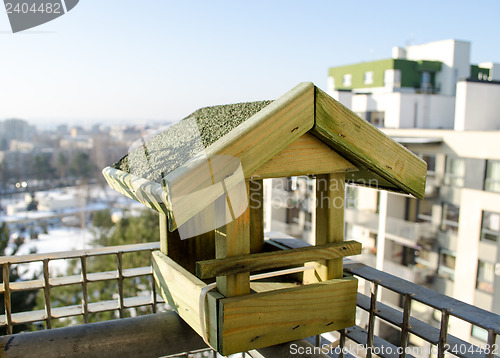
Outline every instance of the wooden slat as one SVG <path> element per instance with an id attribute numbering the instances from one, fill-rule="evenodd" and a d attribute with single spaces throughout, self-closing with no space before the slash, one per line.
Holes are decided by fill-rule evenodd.
<path id="1" fill-rule="evenodd" d="M 220 300 L 219 314 L 222 325 L 219 332 L 221 345 L 219 352 L 226 355 L 281 343 L 347 327 L 354 325 L 356 300 L 357 280 L 351 277 L 347 277 L 314 284 L 243 296 L 224 299 Z"/>
<path id="2" fill-rule="evenodd" d="M 234 220 L 221 227 L 215 231 L 216 257 L 220 259 L 240 255 L 246 255 L 250 253 L 250 209 L 248 206 L 243 214 Z M 217 287 L 218 291 L 226 297 L 231 297 L 241 295 L 245 295 L 250 293 L 250 287 L 249 272 L 237 273 L 239 274 L 220 276 L 216 276 Z M 222 197 L 215 205 L 221 205 L 225 208 L 226 202 L 230 205 L 228 198 Z M 246 186 L 248 190 L 249 184 L 247 180 Z"/>
<path id="3" fill-rule="evenodd" d="M 235 274 L 243 272 L 249 272 L 298 265 L 315 260 L 323 260 L 340 259 L 347 256 L 356 255 L 361 253 L 361 243 L 354 241 L 348 241 L 344 242 L 335 242 L 322 245 L 274 252 L 270 252 L 231 257 L 197 262 L 197 276 L 202 279 L 223 275 Z"/>
<path id="4" fill-rule="evenodd" d="M 393 184 L 396 190 L 411 194 L 422 200 L 425 192 L 426 168 L 425 162 L 348 109 L 316 87 L 315 109 L 315 125 L 311 132 L 315 136 L 333 148 L 340 154 L 358 167 L 370 170 Z"/>
<path id="5" fill-rule="evenodd" d="M 249 180 L 249 197 L 248 204 L 250 208 L 250 253 L 259 253 L 263 251 L 264 243 L 264 211 L 263 213 L 264 205 L 263 180 Z"/>
<path id="6" fill-rule="evenodd" d="M 297 285 L 296 283 L 286 282 L 267 282 L 252 281 L 250 284 L 251 289 L 254 291 L 258 293 L 271 291 L 280 289 L 296 287 Z"/>
<path id="7" fill-rule="evenodd" d="M 248 177 L 270 178 L 305 175 L 311 175 L 340 172 L 357 171 L 356 167 L 341 156 L 328 146 L 310 134 L 306 133 L 293 142 L 265 163 L 251 173 Z"/>
<path id="8" fill-rule="evenodd" d="M 166 213 L 168 202 L 166 199 L 166 195 L 160 184 L 111 167 L 105 167 L 102 172 L 104 177 L 110 186 L 117 191 L 126 196 L 141 203 L 146 206 L 157 211 Z"/>
<path id="9" fill-rule="evenodd" d="M 159 286 L 161 294 L 164 299 L 179 315 L 187 323 L 201 336 L 201 327 L 199 311 L 199 306 L 200 292 L 206 284 L 192 275 L 170 258 L 159 251 L 153 252 L 153 274 L 157 285 Z M 205 306 L 207 335 L 211 345 L 217 347 L 217 332 L 216 328 L 217 322 L 217 306 L 215 300 L 223 297 L 214 290 L 208 293 Z"/>
<path id="10" fill-rule="evenodd" d="M 224 155 L 240 159 L 244 174 L 251 173 L 313 127 L 314 123 L 314 85 L 310 83 L 302 83 L 293 89 L 274 101 L 223 137 L 218 140 L 206 149 L 206 157 L 211 158 Z M 186 192 L 193 193 L 206 187 L 205 162 L 201 157 L 198 162 L 194 160 L 192 165 L 188 164 L 168 174 L 164 179 L 170 183 L 177 183 L 181 182 Z M 193 215 L 203 209 L 212 198 L 206 194 L 199 203 L 194 203 L 190 200 L 185 206 Z M 180 226 L 184 221 L 176 219 L 176 225 Z M 171 231 L 177 227 L 170 227 Z M 182 206 L 181 202 L 176 203 Z"/>

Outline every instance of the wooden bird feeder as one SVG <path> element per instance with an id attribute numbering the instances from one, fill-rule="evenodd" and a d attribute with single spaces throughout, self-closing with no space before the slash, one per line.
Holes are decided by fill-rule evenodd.
<path id="1" fill-rule="evenodd" d="M 152 149 L 148 147 L 146 141 L 116 164 L 103 170 L 104 177 L 114 189 L 158 211 L 161 249 L 153 254 L 154 277 L 163 297 L 187 323 L 223 355 L 250 350 L 354 326 L 357 291 L 357 279 L 343 273 L 342 257 L 361 253 L 361 244 L 354 241 L 344 241 L 344 181 L 409 194 L 421 199 L 425 193 L 426 163 L 309 82 L 302 83 L 274 101 L 212 107 L 199 110 L 189 117 L 196 120 L 203 148 L 203 155 L 185 149 L 195 147 L 188 137 L 176 135 L 174 145 L 160 135 L 151 139 Z M 263 202 L 262 178 L 315 175 L 317 196 L 315 246 L 284 250 L 273 248 L 264 240 L 263 223 L 263 205 L 251 205 Z M 314 266 L 302 274 L 265 280 L 250 281 L 250 274 L 303 266 Z M 142 151 L 148 165 L 132 168 L 131 157 Z M 250 205 L 235 204 L 234 195 L 243 191 L 251 196 Z M 237 159 L 236 165 L 220 165 L 219 171 L 214 169 L 216 157 Z M 182 240 L 182 231 L 188 224 L 195 229 L 189 239 Z M 184 148 L 183 157 L 189 158 L 180 165 L 173 158 L 179 153 L 175 149 Z M 209 184 L 202 173 L 211 170 Z M 215 218 L 218 206 L 223 217 Z M 216 289 L 208 290 L 212 282 L 216 282 Z"/>

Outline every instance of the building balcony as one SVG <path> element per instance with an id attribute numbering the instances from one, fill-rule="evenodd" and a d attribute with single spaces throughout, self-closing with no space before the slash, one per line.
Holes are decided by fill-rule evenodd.
<path id="1" fill-rule="evenodd" d="M 386 217 L 386 237 L 403 245 L 411 247 L 418 247 L 425 243 L 432 242 L 436 237 L 438 230 L 436 226 L 428 222 L 411 222 L 406 220 L 390 217 Z M 351 225 L 363 227 L 374 233 L 378 233 L 379 221 L 379 214 L 370 212 L 353 209 L 345 209 L 345 222 Z"/>
<path id="2" fill-rule="evenodd" d="M 0 318 L 0 324 L 8 333 L 2 337 L 3 355 L 7 357 L 21 357 L 33 355 L 75 357 L 79 356 L 108 357 L 207 356 L 209 351 L 216 356 L 196 333 L 176 315 L 175 308 L 167 305 L 156 293 L 151 266 L 139 267 L 122 267 L 122 255 L 150 254 L 152 250 L 159 250 L 159 243 L 148 243 L 46 254 L 0 257 L 0 263 L 3 269 L 3 284 L 1 290 L 3 295 L 5 312 Z M 462 358 L 483 357 L 493 358 L 496 352 L 488 347 L 493 347 L 500 332 L 500 316 L 454 299 L 355 261 L 344 260 L 344 271 L 360 279 L 360 287 L 369 288 L 369 294 L 358 293 L 357 300 L 358 311 L 356 326 L 319 336 L 248 352 L 250 357 L 282 357 L 299 356 L 322 357 L 350 357 L 357 356 L 370 357 L 374 354 L 381 357 L 397 357 L 436 356 L 440 358 L 449 353 Z M 45 308 L 26 312 L 20 307 L 13 306 L 13 296 L 25 290 L 39 290 Z M 41 278 L 28 281 L 11 281 L 9 276 L 10 268 L 27 266 L 36 263 L 42 267 Z M 91 302 L 90 284 L 105 281 L 117 283 L 112 300 Z M 76 285 L 81 302 L 54 308 L 54 298 L 59 287 Z M 101 272 L 86 272 L 87 262 L 103 255 L 109 255 L 116 258 L 116 270 Z M 50 267 L 58 260 L 75 260 L 80 263 L 81 271 L 69 276 L 61 276 Z M 474 346 L 463 331 L 455 329 L 464 325 L 468 326 L 469 338 L 471 325 L 487 331 L 487 339 L 482 346 Z M 438 313 L 439 323 L 430 324 L 412 315 L 412 307 L 416 304 Z M 150 285 L 143 285 L 140 294 L 134 297 L 128 297 L 124 289 L 124 281 L 144 277 Z M 401 307 L 395 307 L 377 300 L 382 289 L 387 290 L 400 297 Z M 296 239 L 283 238 L 271 240 L 285 249 L 308 245 Z M 100 312 L 113 312 L 116 319 L 88 324 L 90 315 Z M 14 326 L 24 323 L 37 323 L 38 331 L 18 334 L 12 334 Z M 53 329 L 55 322 L 61 319 L 71 325 L 71 318 L 78 318 L 84 323 L 67 327 Z M 139 312 L 141 307 L 150 313 L 139 317 L 124 318 L 132 312 Z M 392 334 L 384 334 L 381 325 L 392 326 Z M 314 352 L 308 355 L 299 352 Z"/>

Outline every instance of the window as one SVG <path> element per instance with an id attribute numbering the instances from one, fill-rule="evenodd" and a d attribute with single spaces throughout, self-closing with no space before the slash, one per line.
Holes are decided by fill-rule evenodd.
<path id="1" fill-rule="evenodd" d="M 368 71 L 364 73 L 364 84 L 373 84 L 373 71 Z"/>
<path id="2" fill-rule="evenodd" d="M 439 253 L 438 273 L 443 277 L 450 280 L 454 280 L 454 276 L 456 257 L 455 253 L 444 249 L 441 249 Z"/>
<path id="3" fill-rule="evenodd" d="M 428 174 L 434 174 L 435 172 L 436 161 L 436 157 L 435 155 L 425 154 L 421 156 L 423 157 L 422 158 L 427 164 L 427 170 Z"/>
<path id="4" fill-rule="evenodd" d="M 480 239 L 482 240 L 497 241 L 500 235 L 500 214 L 491 212 L 483 211 L 482 216 L 481 230 L 481 234 Z"/>
<path id="5" fill-rule="evenodd" d="M 494 293 L 495 264 L 479 260 L 478 260 L 477 279 L 476 284 L 476 288 L 483 291 L 490 293 Z"/>
<path id="6" fill-rule="evenodd" d="M 384 126 L 385 112 L 381 111 L 369 111 L 371 112 L 367 112 L 367 116 L 366 120 L 370 123 L 376 127 L 382 127 Z"/>
<path id="7" fill-rule="evenodd" d="M 460 158 L 456 158 L 446 157 L 446 163 L 444 181 L 445 185 L 448 185 L 458 187 L 464 187 L 465 167 L 465 163 L 464 159 Z"/>
<path id="8" fill-rule="evenodd" d="M 432 88 L 431 80 L 431 76 L 430 72 L 426 71 L 423 71 L 421 74 L 421 89 L 422 91 L 426 91 Z"/>
<path id="9" fill-rule="evenodd" d="M 442 213 L 441 230 L 445 231 L 447 230 L 458 231 L 459 221 L 460 207 L 447 203 L 443 203 L 442 208 Z"/>
<path id="10" fill-rule="evenodd" d="M 358 188 L 351 186 L 346 186 L 346 208 L 349 208 L 353 209 L 357 208 L 358 197 L 359 195 Z"/>
<path id="11" fill-rule="evenodd" d="M 494 161 L 488 160 L 486 163 L 486 173 L 485 177 L 484 190 L 496 192 L 500 192 L 500 161 Z"/>
<path id="12" fill-rule="evenodd" d="M 344 75 L 343 76 L 343 86 L 349 86 L 347 87 L 351 86 L 352 82 L 352 75 L 350 74 L 346 74 Z"/>
<path id="13" fill-rule="evenodd" d="M 488 336 L 488 331 L 480 327 L 472 325 L 471 335 L 474 337 L 483 341 L 487 342 Z"/>

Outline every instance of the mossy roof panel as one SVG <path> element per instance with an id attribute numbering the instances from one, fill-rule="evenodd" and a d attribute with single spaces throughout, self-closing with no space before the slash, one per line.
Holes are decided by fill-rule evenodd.
<path id="1" fill-rule="evenodd" d="M 147 139 L 139 139 L 126 156 L 113 165 L 114 168 L 127 172 L 146 179 L 161 182 L 161 178 L 185 163 L 206 148 L 228 133 L 249 118 L 271 103 L 273 101 L 258 101 L 214 106 L 199 109 L 180 121 L 163 130 Z"/>

